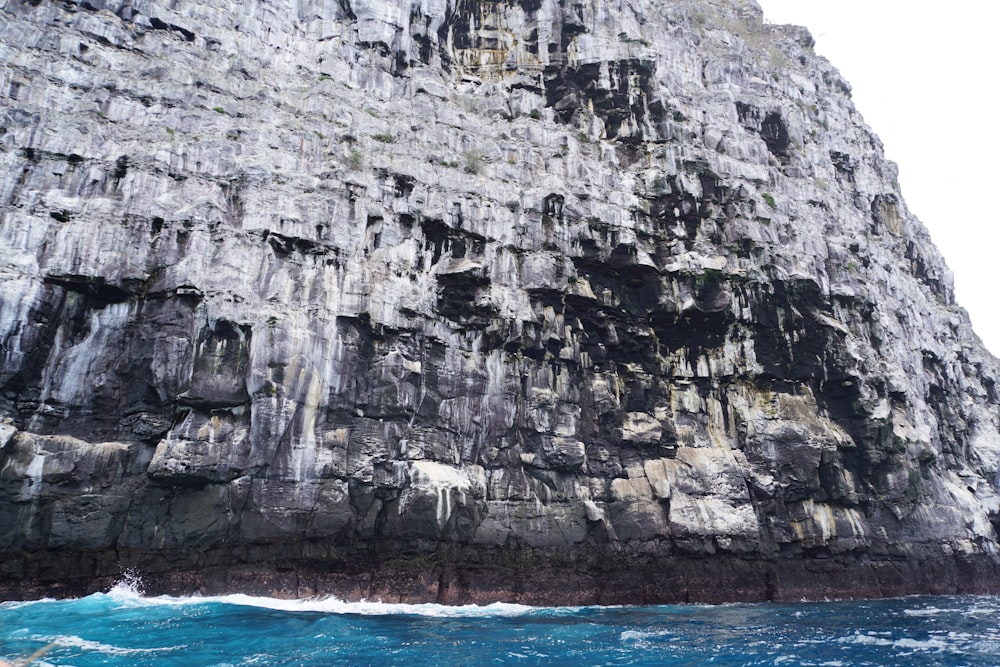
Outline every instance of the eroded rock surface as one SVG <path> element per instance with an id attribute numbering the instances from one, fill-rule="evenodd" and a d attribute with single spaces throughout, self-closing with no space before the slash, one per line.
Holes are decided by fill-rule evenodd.
<path id="1" fill-rule="evenodd" d="M 143 573 L 151 590 L 240 590 L 455 601 L 501 599 L 558 602 L 713 600 L 999 589 L 1000 421 L 997 362 L 984 350 L 954 299 L 949 270 L 900 196 L 894 168 L 851 104 L 849 87 L 800 28 L 768 25 L 750 0 L 498 0 L 254 0 L 249 2 L 110 0 L 0 0 L 0 596 L 97 589 L 127 567 Z"/>

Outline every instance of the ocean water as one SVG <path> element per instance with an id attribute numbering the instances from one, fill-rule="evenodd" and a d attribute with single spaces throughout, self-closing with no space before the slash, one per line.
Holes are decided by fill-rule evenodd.
<path id="1" fill-rule="evenodd" d="M 918 597 L 880 601 L 812 603 L 539 608 L 508 604 L 463 607 L 345 602 L 334 599 L 291 601 L 236 595 L 213 597 L 144 597 L 131 585 L 121 584 L 109 592 L 78 599 L 0 603 L 0 657 L 16 663 L 43 649 L 31 665 L 187 665 L 201 667 L 251 665 L 435 665 L 573 665 L 807 665 L 837 667 L 875 665 L 1000 665 L 1000 597 Z"/>

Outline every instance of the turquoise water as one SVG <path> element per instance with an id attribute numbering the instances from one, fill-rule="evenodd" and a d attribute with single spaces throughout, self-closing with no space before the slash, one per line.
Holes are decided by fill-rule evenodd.
<path id="1" fill-rule="evenodd" d="M 883 601 L 699 606 L 537 608 L 506 604 L 460 607 L 343 602 L 335 600 L 286 601 L 237 595 L 199 598 L 143 597 L 124 584 L 107 593 L 78 599 L 0 603 L 0 657 L 21 660 L 44 645 L 52 648 L 32 665 L 188 665 L 202 667 L 232 665 L 574 665 L 808 665 L 838 667 L 861 665 L 1000 665 L 1000 597 L 922 597 Z"/>

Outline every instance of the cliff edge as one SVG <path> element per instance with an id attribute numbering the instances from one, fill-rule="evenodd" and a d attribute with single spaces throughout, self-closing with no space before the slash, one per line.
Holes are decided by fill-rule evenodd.
<path id="1" fill-rule="evenodd" d="M 239 4 L 205 0 L 0 0 L 0 599 L 89 592 L 134 569 L 152 592 L 232 591 L 408 600 L 585 603 L 749 600 L 935 592 L 1000 592 L 1000 371 L 954 300 L 950 271 L 901 197 L 894 167 L 851 103 L 849 85 L 813 48 L 807 30 L 767 24 L 752 0 L 250 0 Z"/>

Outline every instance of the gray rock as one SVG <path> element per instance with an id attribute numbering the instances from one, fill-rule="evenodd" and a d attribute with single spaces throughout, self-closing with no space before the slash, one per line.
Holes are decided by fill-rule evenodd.
<path id="1" fill-rule="evenodd" d="M 677 576 L 688 599 L 724 599 L 728 594 L 664 559 L 692 557 L 721 578 L 756 567 L 761 580 L 729 598 L 906 592 L 890 579 L 899 558 L 915 571 L 956 573 L 951 587 L 985 590 L 999 579 L 1000 372 L 955 302 L 950 271 L 901 197 L 894 168 L 851 104 L 849 87 L 801 28 L 766 24 L 752 0 L 492 3 L 262 0 L 238 12 L 220 2 L 0 2 L 0 550 L 0 596 L 39 594 L 62 579 L 87 589 L 129 564 L 165 581 L 234 583 L 238 567 L 390 575 L 416 599 L 456 600 L 445 582 L 487 592 L 511 574 L 569 563 L 580 586 L 602 590 L 608 572 Z M 810 558 L 875 573 L 853 590 L 851 574 L 796 578 Z M 655 601 L 678 595 L 661 579 L 655 587 L 599 599 Z M 550 580 L 532 600 L 565 600 Z M 412 582 L 437 580 L 437 594 Z"/>

